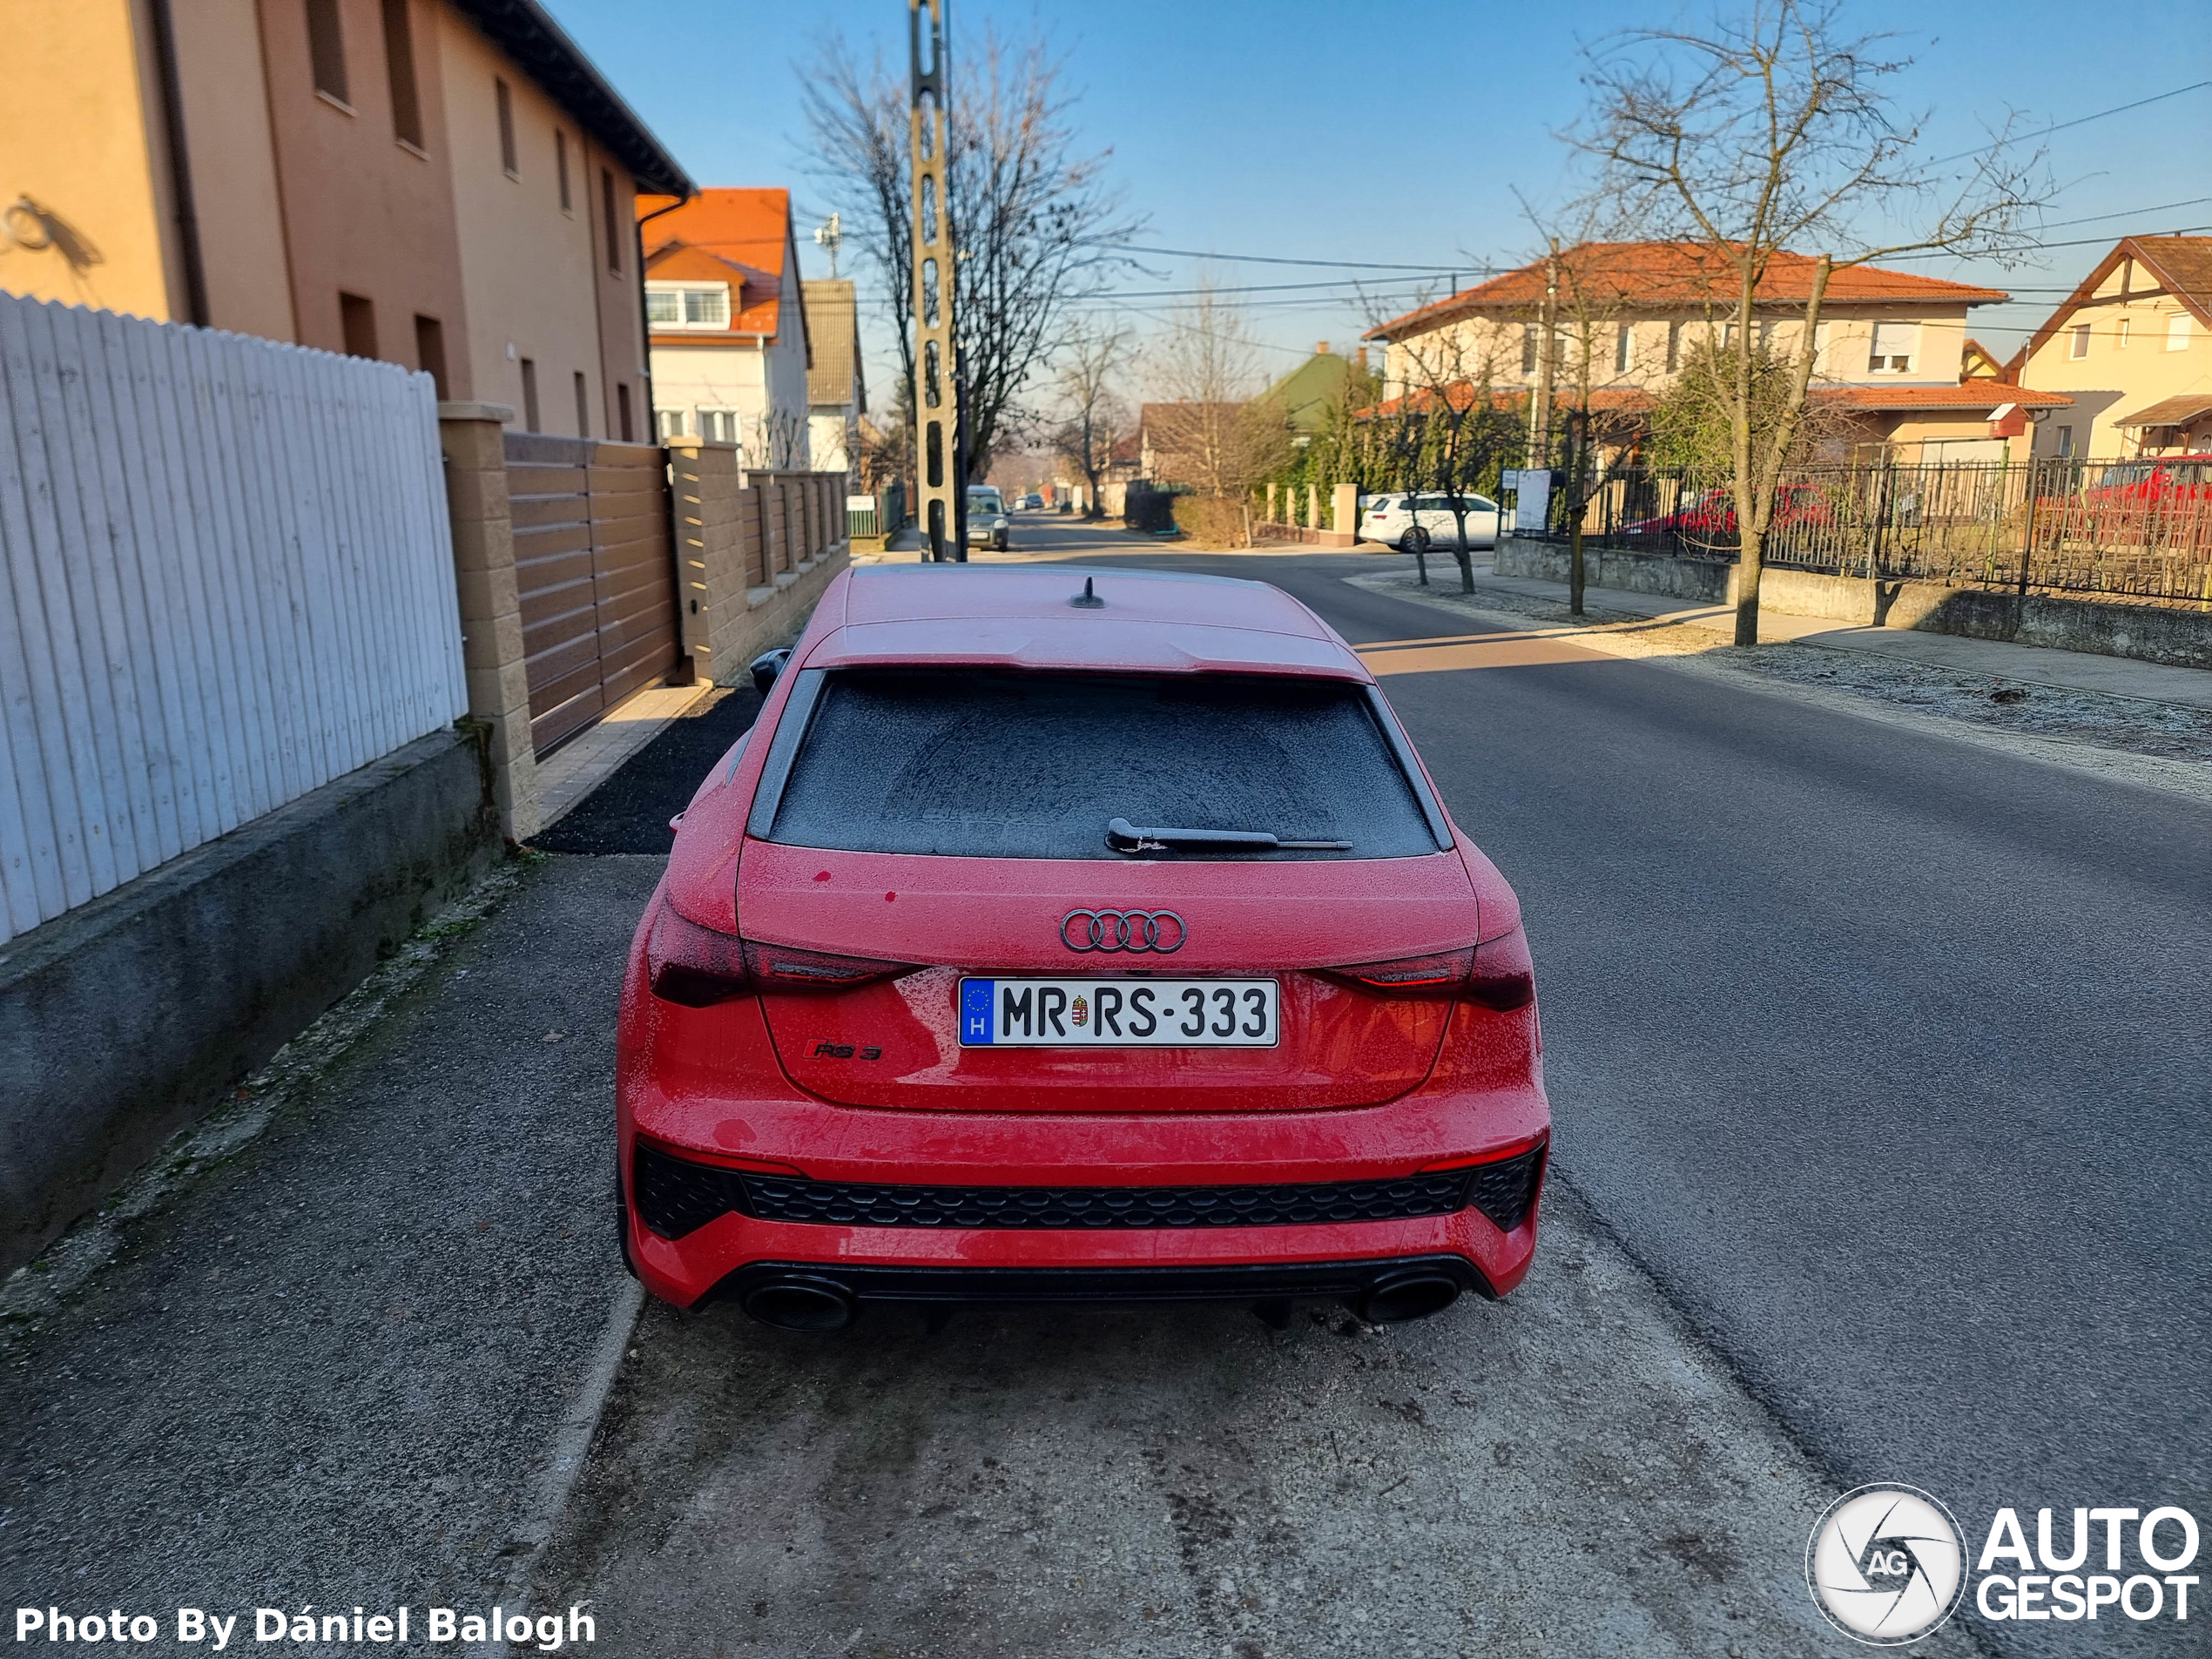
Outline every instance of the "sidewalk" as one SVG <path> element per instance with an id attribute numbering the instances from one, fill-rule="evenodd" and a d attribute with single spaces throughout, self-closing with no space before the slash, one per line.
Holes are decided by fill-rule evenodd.
<path id="1" fill-rule="evenodd" d="M 639 690 L 536 765 L 541 811 L 540 835 L 555 825 L 678 718 L 719 689 L 709 681 L 677 685 L 656 685 Z"/>
<path id="2" fill-rule="evenodd" d="M 1952 670 L 2066 690 L 2212 710 L 2212 671 L 2031 645 L 1899 629 L 1838 624 L 1834 620 L 1762 610 L 1760 623 L 1761 643 L 1789 643 L 1896 658 L 1932 668 Z M 1669 596 L 1588 587 L 1585 602 L 1594 625 L 1619 624 L 1623 618 L 1647 618 L 1659 626 L 1704 631 L 1724 641 L 1732 637 L 1734 612 L 1729 606 L 1689 605 Z M 1567 583 L 1501 575 L 1478 564 L 1474 575 L 1478 599 L 1485 592 L 1564 607 L 1569 597 Z M 1447 555 L 1440 574 L 1432 568 L 1431 584 L 1449 594 L 1459 591 L 1455 571 Z"/>

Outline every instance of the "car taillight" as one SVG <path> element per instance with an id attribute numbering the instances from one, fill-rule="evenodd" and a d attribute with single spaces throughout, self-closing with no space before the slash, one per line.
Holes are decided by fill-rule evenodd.
<path id="1" fill-rule="evenodd" d="M 1513 1011 L 1526 1007 L 1534 999 L 1533 967 L 1524 931 L 1517 927 L 1510 933 L 1471 948 L 1323 969 L 1325 976 L 1377 995 L 1404 997 L 1459 996 L 1499 1011 Z"/>
<path id="2" fill-rule="evenodd" d="M 850 957 L 743 941 L 744 961 L 755 986 L 759 989 L 793 992 L 845 990 L 920 971 L 916 965 L 900 961 Z"/>
<path id="3" fill-rule="evenodd" d="M 736 936 L 691 922 L 664 900 L 660 906 L 647 941 L 647 965 L 650 988 L 656 997 L 688 1007 L 708 1007 L 739 995 L 751 988 L 742 941 Z"/>
<path id="4" fill-rule="evenodd" d="M 748 941 L 689 921 L 664 901 L 647 941 L 647 964 L 650 987 L 656 996 L 688 1007 L 709 1007 L 754 990 L 787 992 L 837 992 L 918 971 L 916 965 L 898 961 L 849 957 Z"/>
<path id="5" fill-rule="evenodd" d="M 1475 954 L 1471 948 L 1321 970 L 1330 978 L 1385 995 L 1431 996 L 1452 994 L 1467 980 Z"/>
<path id="6" fill-rule="evenodd" d="M 1517 926 L 1513 931 L 1478 946 L 1465 995 L 1470 1000 L 1499 1011 L 1513 1011 L 1527 1006 L 1534 998 L 1533 964 L 1524 931 Z"/>

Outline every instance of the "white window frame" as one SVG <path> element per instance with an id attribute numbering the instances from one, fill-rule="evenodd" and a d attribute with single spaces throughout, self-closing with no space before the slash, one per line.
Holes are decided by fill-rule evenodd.
<path id="1" fill-rule="evenodd" d="M 678 320 L 651 319 L 648 325 L 654 333 L 694 332 L 727 332 L 731 326 L 734 301 L 729 283 L 668 280 L 650 280 L 645 284 L 650 317 L 651 300 L 655 296 L 678 295 Z M 693 295 L 710 295 L 719 300 L 723 314 L 720 321 L 691 321 L 691 300 Z"/>
<path id="2" fill-rule="evenodd" d="M 679 408 L 659 408 L 655 410 L 656 441 L 663 443 L 687 436 L 685 412 Z"/>
<path id="3" fill-rule="evenodd" d="M 2171 314 L 2168 321 L 2165 350 L 2172 352 L 2189 349 L 2193 330 L 2191 316 L 2186 310 Z"/>
<path id="4" fill-rule="evenodd" d="M 737 443 L 741 442 L 743 426 L 740 411 L 728 406 L 699 406 L 693 411 L 697 434 L 703 441 Z M 719 426 L 726 426 L 726 431 L 718 433 L 714 429 Z"/>
<path id="5" fill-rule="evenodd" d="M 2091 332 L 2091 324 L 2080 323 L 2071 326 L 2068 361 L 2079 361 L 2087 358 Z"/>
<path id="6" fill-rule="evenodd" d="M 1921 324 L 1906 320 L 1877 321 L 1872 324 L 1869 340 L 1868 374 L 1911 374 L 1918 359 Z M 1905 335 L 1908 347 L 1901 353 L 1894 349 L 1899 332 Z M 1893 349 L 1884 350 L 1885 342 Z"/>

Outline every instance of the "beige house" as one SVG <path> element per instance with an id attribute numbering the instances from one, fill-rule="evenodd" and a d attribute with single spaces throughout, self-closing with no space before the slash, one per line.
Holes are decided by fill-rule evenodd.
<path id="1" fill-rule="evenodd" d="M 648 261 L 646 287 L 658 432 L 664 440 L 685 436 L 739 444 L 745 466 L 776 470 L 812 469 L 809 372 L 814 363 L 786 189 L 709 187 L 684 203 L 641 202 Z"/>
<path id="2" fill-rule="evenodd" d="M 643 437 L 647 370 L 633 199 L 639 190 L 689 195 L 691 180 L 535 0 L 11 0 L 0 9 L 0 49 L 13 83 L 0 117 L 0 289 L 168 320 L 181 320 L 396 362 L 433 374 L 443 398 L 508 404 L 520 425 L 551 434 Z"/>
<path id="3" fill-rule="evenodd" d="M 1587 382 L 1593 407 L 1631 415 L 1666 389 L 1699 345 L 1725 343 L 1732 333 L 1735 272 L 1706 248 L 1688 242 L 1581 243 L 1381 325 L 1366 337 L 1384 341 L 1384 403 L 1476 384 L 1514 397 L 1534 394 L 1548 371 L 1556 402 L 1577 400 Z M 2068 400 L 1996 379 L 1966 332 L 1969 309 L 2006 300 L 2004 292 L 1876 267 L 1857 266 L 1833 273 L 1815 338 L 1815 398 L 1839 417 L 1838 451 L 1907 461 L 1984 461 L 2025 457 L 2033 421 Z M 1798 347 L 1816 261 L 1797 254 L 1777 254 L 1754 293 L 1762 341 L 1783 353 Z M 1541 334 L 1548 313 L 1555 341 L 1548 362 Z"/>
<path id="4" fill-rule="evenodd" d="M 858 448 L 858 421 L 867 411 L 861 362 L 855 284 L 850 279 L 819 279 L 802 282 L 813 361 L 808 374 L 811 461 L 816 470 L 852 471 Z"/>
<path id="5" fill-rule="evenodd" d="M 2020 378 L 2071 395 L 2072 408 L 2045 423 L 2036 435 L 2039 456 L 2075 455 L 2100 462 L 2148 455 L 2212 453 L 2212 237 L 2134 237 L 2121 240 L 2040 327 L 2010 366 Z"/>

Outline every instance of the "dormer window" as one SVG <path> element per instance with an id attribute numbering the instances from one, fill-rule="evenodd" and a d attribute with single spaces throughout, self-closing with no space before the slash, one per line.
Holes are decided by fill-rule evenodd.
<path id="1" fill-rule="evenodd" d="M 728 283 L 648 282 L 645 300 L 649 326 L 655 330 L 678 331 L 725 331 L 730 325 L 731 297 Z"/>

